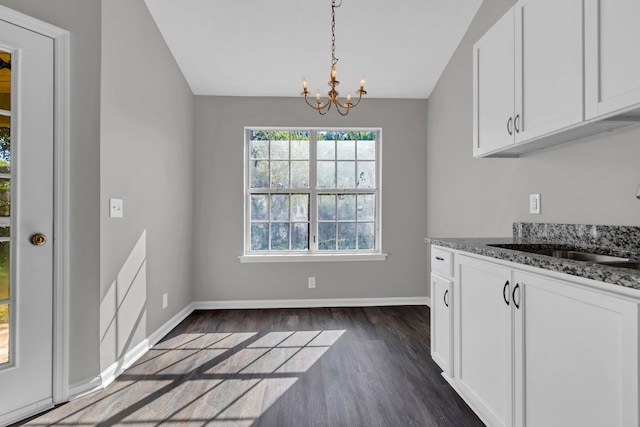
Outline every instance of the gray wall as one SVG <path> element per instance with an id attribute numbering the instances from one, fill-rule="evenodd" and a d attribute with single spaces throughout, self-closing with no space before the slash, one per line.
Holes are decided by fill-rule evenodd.
<path id="1" fill-rule="evenodd" d="M 532 153 L 518 159 L 472 159 L 472 45 L 516 2 L 511 0 L 485 0 L 435 88 L 428 102 L 428 132 L 427 229 L 429 237 L 510 236 L 513 221 L 582 223 L 621 225 L 640 225 L 640 202 L 634 196 L 640 180 L 640 169 L 637 162 L 640 157 L 640 128 L 622 130 L 563 145 L 552 149 Z M 541 193 L 542 214 L 534 215 L 528 213 L 528 197 L 529 193 Z"/>
<path id="2" fill-rule="evenodd" d="M 101 370 L 106 368 L 188 305 L 192 300 L 191 236 L 193 215 L 194 97 L 142 0 L 110 0 L 102 2 L 101 160 L 100 164 L 101 186 L 100 326 Z M 108 218 L 110 197 L 124 199 L 124 218 Z M 168 308 L 162 309 L 162 296 L 168 294 Z"/>
<path id="3" fill-rule="evenodd" d="M 246 98 L 197 96 L 196 101 L 196 129 L 194 273 L 195 301 L 202 301 L 337 298 L 400 297 L 427 296 L 426 246 L 423 242 L 426 220 L 425 168 L 426 156 L 426 100 L 385 100 L 367 99 L 345 118 L 334 114 L 320 116 L 305 105 L 302 98 Z M 243 253 L 243 126 L 341 126 L 382 127 L 382 133 L 383 251 L 390 253 L 386 261 L 366 262 L 241 264 L 237 257 Z M 312 290 L 307 288 L 307 276 L 316 276 L 317 288 Z"/>
<path id="4" fill-rule="evenodd" d="M 31 0 L 0 0 L 1 4 L 67 30 L 71 32 L 71 100 L 70 159 L 71 188 L 70 201 L 70 282 L 69 286 L 70 312 L 70 383 L 85 381 L 99 374 L 99 314 L 97 309 L 99 302 L 100 222 L 100 125 L 100 45 L 101 13 L 99 0 L 59 0 L 53 1 Z"/>

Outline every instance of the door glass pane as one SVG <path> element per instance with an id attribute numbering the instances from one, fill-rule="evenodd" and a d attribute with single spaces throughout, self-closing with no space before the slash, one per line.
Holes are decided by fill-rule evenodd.
<path id="1" fill-rule="evenodd" d="M 11 148 L 10 139 L 10 124 L 11 118 L 8 116 L 0 115 L 0 173 L 9 173 L 10 171 Z"/>
<path id="2" fill-rule="evenodd" d="M 6 52 L 0 51 L 0 109 L 10 111 L 11 109 L 11 54 Z"/>
<path id="3" fill-rule="evenodd" d="M 0 301 L 8 299 L 10 295 L 10 241 L 4 241 L 0 243 Z"/>
<path id="4" fill-rule="evenodd" d="M 6 217 L 10 216 L 11 205 L 10 202 L 10 179 L 0 178 L 0 217 Z"/>
<path id="5" fill-rule="evenodd" d="M 9 304 L 0 305 L 0 364 L 8 363 L 9 359 L 9 340 L 10 336 L 9 332 Z"/>

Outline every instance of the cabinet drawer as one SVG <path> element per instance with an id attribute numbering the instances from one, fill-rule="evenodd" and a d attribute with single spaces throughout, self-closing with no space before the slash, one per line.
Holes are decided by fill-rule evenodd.
<path id="1" fill-rule="evenodd" d="M 431 255 L 431 267 L 432 271 L 440 274 L 444 276 L 451 277 L 453 276 L 453 253 L 432 246 Z"/>

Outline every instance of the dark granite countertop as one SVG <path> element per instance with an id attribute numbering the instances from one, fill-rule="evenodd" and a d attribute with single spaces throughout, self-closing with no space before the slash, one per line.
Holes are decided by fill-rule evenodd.
<path id="1" fill-rule="evenodd" d="M 532 224 L 514 223 L 514 237 L 508 238 L 428 238 L 429 243 L 440 246 L 498 259 L 558 272 L 634 289 L 640 290 L 640 270 L 621 267 L 616 267 L 569 259 L 559 258 L 511 249 L 489 246 L 489 244 L 511 244 L 545 246 L 570 250 L 584 251 L 627 258 L 634 260 L 640 260 L 640 252 L 634 235 L 631 239 L 629 232 L 621 239 L 612 238 L 615 234 L 610 233 L 613 227 L 609 227 L 602 233 L 602 226 L 567 226 L 563 230 L 570 230 L 575 231 L 577 227 L 585 227 L 586 232 L 576 233 L 549 233 L 549 226 L 560 226 L 556 224 L 545 224 L 546 236 L 539 233 L 541 227 L 534 233 L 530 233 L 526 227 Z M 602 235 L 606 234 L 604 243 Z M 534 224 L 535 227 L 543 224 Z M 624 228 L 628 232 L 629 227 Z"/>

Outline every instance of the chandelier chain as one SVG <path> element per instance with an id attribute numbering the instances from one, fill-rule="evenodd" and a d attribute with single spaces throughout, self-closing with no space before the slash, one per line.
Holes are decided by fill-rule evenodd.
<path id="1" fill-rule="evenodd" d="M 335 8 L 340 7 L 342 3 L 340 0 L 340 4 L 336 5 L 336 1 L 332 0 L 332 20 L 331 29 L 332 35 L 331 40 L 332 44 L 331 49 L 332 55 L 332 59 L 331 63 L 333 67 L 337 64 L 338 60 L 335 56 Z"/>

